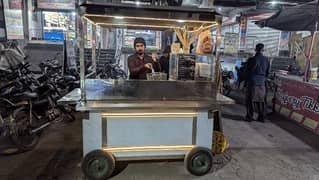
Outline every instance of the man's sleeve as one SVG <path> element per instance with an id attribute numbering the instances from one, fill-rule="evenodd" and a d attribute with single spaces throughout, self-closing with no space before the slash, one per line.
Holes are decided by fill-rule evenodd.
<path id="1" fill-rule="evenodd" d="M 155 62 L 153 63 L 154 69 L 154 71 L 157 72 L 161 72 L 161 64 L 159 62 Z"/>
<path id="2" fill-rule="evenodd" d="M 252 73 L 252 71 L 254 67 L 253 63 L 253 59 L 251 56 L 250 59 L 249 57 L 247 61 L 245 73 L 247 77 L 251 75 Z"/>
<path id="3" fill-rule="evenodd" d="M 159 64 L 161 68 L 161 70 L 159 71 L 163 72 L 163 67 L 164 67 L 163 63 L 164 65 L 163 61 L 162 56 L 159 60 Z"/>
<path id="4" fill-rule="evenodd" d="M 140 72 L 144 70 L 144 64 L 142 64 L 139 66 L 135 66 L 135 64 L 134 60 L 129 57 L 128 60 L 128 66 L 130 73 L 130 74 L 134 75 L 138 75 Z"/>

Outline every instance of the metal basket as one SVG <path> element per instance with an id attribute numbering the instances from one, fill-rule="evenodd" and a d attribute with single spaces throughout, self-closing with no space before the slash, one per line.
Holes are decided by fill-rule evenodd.
<path id="1" fill-rule="evenodd" d="M 159 72 L 155 72 L 153 73 L 149 73 L 145 74 L 147 75 L 147 80 L 154 80 L 152 81 L 161 80 L 167 80 L 167 74 L 165 73 Z"/>

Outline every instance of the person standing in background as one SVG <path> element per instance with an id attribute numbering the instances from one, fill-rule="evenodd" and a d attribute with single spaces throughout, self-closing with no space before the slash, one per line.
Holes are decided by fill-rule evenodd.
<path id="1" fill-rule="evenodd" d="M 171 48 L 170 46 L 167 46 L 163 52 L 163 54 L 159 60 L 159 61 L 161 68 L 161 72 L 166 73 L 167 75 L 167 80 L 169 76 L 169 60 L 170 56 Z"/>
<path id="2" fill-rule="evenodd" d="M 253 119 L 253 111 L 254 113 L 253 102 L 255 105 L 258 114 L 257 122 L 258 121 L 264 122 L 265 112 L 265 103 L 266 89 L 265 84 L 267 76 L 268 77 L 270 65 L 268 59 L 268 58 L 263 55 L 264 49 L 264 44 L 260 43 L 258 44 L 257 44 L 255 49 L 256 53 L 255 56 L 248 59 L 247 64 L 246 74 L 247 80 L 246 105 L 247 110 L 246 119 L 248 121 L 252 121 Z"/>
<path id="3" fill-rule="evenodd" d="M 155 52 L 153 52 L 151 58 L 152 56 L 153 62 L 153 69 L 157 71 L 155 72 L 161 72 L 161 68 L 162 69 L 158 59 L 158 54 Z"/>

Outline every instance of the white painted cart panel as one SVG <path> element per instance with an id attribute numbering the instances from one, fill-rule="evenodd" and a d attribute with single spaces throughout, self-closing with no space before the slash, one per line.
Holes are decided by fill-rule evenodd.
<path id="1" fill-rule="evenodd" d="M 120 158 L 157 157 L 182 156 L 195 146 L 205 147 L 210 149 L 212 146 L 213 120 L 209 118 L 208 111 L 199 111 L 195 117 L 191 117 L 187 116 L 183 117 L 128 117 L 104 117 L 102 113 L 90 113 L 90 120 L 83 120 L 83 140 L 84 156 L 91 151 L 98 149 L 104 149 L 113 153 L 116 158 Z"/>
<path id="2" fill-rule="evenodd" d="M 167 118 L 137 117 L 132 118 L 107 118 L 107 147 L 127 147 L 134 146 L 132 147 L 141 146 L 154 146 L 167 145 L 165 146 L 174 145 L 181 145 L 192 144 L 193 128 L 193 118 Z"/>

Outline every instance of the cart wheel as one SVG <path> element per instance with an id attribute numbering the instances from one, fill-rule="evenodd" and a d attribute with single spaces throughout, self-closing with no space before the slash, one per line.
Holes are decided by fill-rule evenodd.
<path id="1" fill-rule="evenodd" d="M 194 147 L 186 156 L 184 162 L 185 165 L 187 170 L 192 174 L 198 176 L 202 176 L 206 174 L 211 170 L 213 161 L 213 156 L 211 150 L 207 148 L 199 147 Z"/>
<path id="2" fill-rule="evenodd" d="M 111 153 L 106 152 L 101 150 L 94 150 L 87 154 L 84 159 L 82 163 L 82 170 L 86 177 L 87 177 L 92 180 L 104 180 L 110 177 L 112 174 L 114 170 L 115 166 L 115 160 Z"/>

